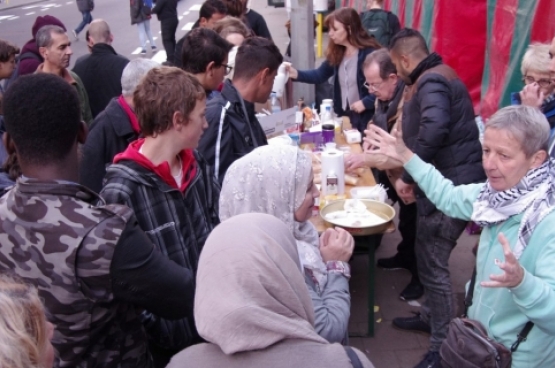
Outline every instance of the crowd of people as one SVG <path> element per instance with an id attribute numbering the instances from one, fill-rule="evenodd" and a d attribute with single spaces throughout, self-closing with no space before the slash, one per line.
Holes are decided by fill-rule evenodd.
<path id="1" fill-rule="evenodd" d="M 64 25 L 52 15 L 36 17 L 31 40 L 21 48 L 0 39 L 1 118 L 0 227 L 0 357 L 1 367 L 292 367 L 373 367 L 367 355 L 347 345 L 351 302 L 349 284 L 354 238 L 340 227 L 319 233 L 310 220 L 319 191 L 315 184 L 311 157 L 297 147 L 270 145 L 256 115 L 256 103 L 266 103 L 283 58 L 262 17 L 241 0 L 205 0 L 194 28 L 176 43 L 176 0 L 130 1 L 132 23 L 138 26 L 142 51 L 156 48 L 148 26 L 152 13 L 158 16 L 168 60 L 164 65 L 142 57 L 129 61 L 111 47 L 114 37 L 106 20 L 92 18 L 93 0 L 77 1 L 84 20 L 72 33 L 75 39 L 84 28 L 90 53 L 80 58 L 70 71 L 71 42 Z M 555 280 L 552 270 L 554 238 L 550 220 L 554 216 L 555 44 L 531 45 L 522 60 L 523 89 L 513 95 L 514 106 L 504 107 L 487 121 L 482 143 L 467 87 L 415 29 L 401 29 L 394 15 L 382 9 L 383 1 L 369 0 L 369 11 L 359 15 L 352 7 L 334 10 L 324 19 L 330 37 L 325 60 L 316 70 L 288 69 L 294 82 L 317 84 L 334 77 L 334 112 L 351 119 L 353 127 L 364 133 L 363 153 L 346 155 L 345 169 L 372 168 L 377 181 L 386 187 L 390 199 L 398 204 L 401 239 L 394 257 L 377 260 L 381 268 L 410 270 L 413 279 L 398 296 L 405 301 L 426 297 L 419 314 L 393 319 L 396 328 L 430 334 L 429 350 L 415 368 L 441 368 L 440 350 L 455 312 L 448 260 L 468 220 L 483 226 L 476 257 L 474 299 L 467 316 L 482 323 L 492 339 L 510 347 L 527 321 L 535 325 L 513 355 L 513 368 L 555 366 L 554 316 Z M 387 30 L 370 32 L 371 25 L 384 21 L 391 23 Z"/>

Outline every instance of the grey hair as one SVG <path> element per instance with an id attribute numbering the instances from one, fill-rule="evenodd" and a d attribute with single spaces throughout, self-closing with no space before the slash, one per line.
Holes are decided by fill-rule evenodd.
<path id="1" fill-rule="evenodd" d="M 66 34 L 65 30 L 59 26 L 55 25 L 45 25 L 38 30 L 35 38 L 36 40 L 37 47 L 50 47 L 53 42 L 52 33 L 60 34 Z"/>
<path id="2" fill-rule="evenodd" d="M 142 78 L 152 69 L 161 66 L 158 62 L 148 59 L 142 59 L 138 58 L 140 59 L 135 59 L 129 62 L 123 71 L 121 79 L 122 91 L 122 95 L 128 97 L 132 97 L 136 88 L 139 84 Z"/>
<path id="3" fill-rule="evenodd" d="M 550 126 L 545 116 L 539 109 L 522 105 L 504 107 L 494 114 L 486 124 L 485 129 L 494 129 L 508 131 L 519 143 L 527 158 L 530 157 L 537 152 L 541 150 L 548 151 L 548 144 L 550 136 Z"/>
<path id="4" fill-rule="evenodd" d="M 368 54 L 363 64 L 363 70 L 369 67 L 374 63 L 378 64 L 379 70 L 379 75 L 382 80 L 386 80 L 390 74 L 397 74 L 397 70 L 395 64 L 393 64 L 390 54 L 388 50 L 383 48 Z"/>
<path id="5" fill-rule="evenodd" d="M 542 74 L 549 74 L 550 72 L 549 66 L 550 60 L 549 54 L 550 44 L 531 44 L 528 48 L 523 57 L 521 67 L 521 72 L 524 77 L 530 71 L 536 72 Z"/>

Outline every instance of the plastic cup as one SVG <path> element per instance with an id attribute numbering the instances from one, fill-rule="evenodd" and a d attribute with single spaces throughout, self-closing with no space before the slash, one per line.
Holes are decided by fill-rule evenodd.
<path id="1" fill-rule="evenodd" d="M 322 134 L 324 146 L 327 143 L 334 142 L 335 138 L 335 126 L 332 124 L 323 124 L 322 127 Z"/>

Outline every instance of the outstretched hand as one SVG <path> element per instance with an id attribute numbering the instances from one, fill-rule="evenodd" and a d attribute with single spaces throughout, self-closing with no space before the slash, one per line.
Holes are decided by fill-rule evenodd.
<path id="1" fill-rule="evenodd" d="M 413 154 L 406 146 L 402 138 L 402 132 L 397 129 L 393 129 L 391 135 L 382 129 L 374 125 L 370 125 L 365 132 L 366 136 L 364 139 L 367 144 L 374 147 L 374 149 L 366 153 L 372 154 L 383 154 L 394 159 L 399 161 L 403 164 L 409 161 Z"/>
<path id="2" fill-rule="evenodd" d="M 491 274 L 489 277 L 491 281 L 484 281 L 480 283 L 481 286 L 494 288 L 503 287 L 512 288 L 518 286 L 522 281 L 524 277 L 524 271 L 522 267 L 519 263 L 511 249 L 507 238 L 500 232 L 498 239 L 503 249 L 505 262 L 496 259 L 495 262 L 497 265 L 503 272 L 502 274 Z"/>

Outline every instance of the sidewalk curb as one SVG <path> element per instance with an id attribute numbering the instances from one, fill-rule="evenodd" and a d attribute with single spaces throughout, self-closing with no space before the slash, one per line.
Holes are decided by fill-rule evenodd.
<path id="1" fill-rule="evenodd" d="M 7 10 L 18 8 L 43 2 L 49 1 L 51 0 L 34 0 L 36 1 L 32 1 L 21 4 L 11 6 L 3 7 L 0 6 L 0 12 Z"/>

